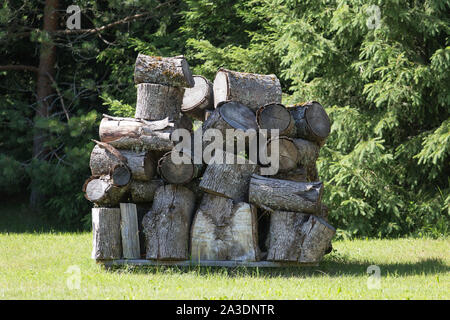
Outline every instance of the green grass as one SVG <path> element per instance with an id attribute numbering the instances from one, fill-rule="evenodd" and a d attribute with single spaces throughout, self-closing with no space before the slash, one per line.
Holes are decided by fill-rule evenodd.
<path id="1" fill-rule="evenodd" d="M 23 217 L 12 217 L 2 213 L 0 217 L 0 299 L 450 299 L 450 239 L 347 240 L 334 242 L 334 251 L 326 257 L 319 267 L 274 269 L 238 268 L 233 269 L 217 268 L 123 268 L 107 271 L 90 259 L 91 237 L 90 232 L 76 233 L 56 231 L 39 226 L 39 232 L 34 232 L 31 224 L 26 224 Z M 378 265 L 381 270 L 380 289 L 369 289 L 367 285 L 368 276 L 366 272 L 368 265 Z M 68 270 L 73 265 L 81 271 L 80 289 L 70 289 L 67 282 L 74 277 Z"/>

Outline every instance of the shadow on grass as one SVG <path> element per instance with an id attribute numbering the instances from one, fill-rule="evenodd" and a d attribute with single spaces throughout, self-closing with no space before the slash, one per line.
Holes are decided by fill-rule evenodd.
<path id="1" fill-rule="evenodd" d="M 248 276 L 253 277 L 258 277 L 275 278 L 279 277 L 286 278 L 291 278 L 295 277 L 299 278 L 328 276 L 329 277 L 352 276 L 367 276 L 367 268 L 375 263 L 368 261 L 356 261 L 333 255 L 327 257 L 316 267 L 293 267 L 271 268 L 239 267 L 230 268 L 220 267 L 205 267 L 193 266 L 189 267 L 163 266 L 115 266 L 105 270 L 108 272 L 123 272 L 139 274 L 162 274 L 160 273 L 175 274 L 194 273 L 200 276 L 211 276 L 244 277 Z M 403 263 L 375 264 L 381 269 L 381 276 L 391 275 L 398 276 L 417 275 L 424 274 L 426 275 L 444 273 L 450 272 L 450 268 L 441 259 L 426 259 L 422 261 L 413 263 Z"/>

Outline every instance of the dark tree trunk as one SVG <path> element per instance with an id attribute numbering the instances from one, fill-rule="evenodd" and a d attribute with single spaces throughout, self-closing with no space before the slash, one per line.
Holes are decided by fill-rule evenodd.
<path id="1" fill-rule="evenodd" d="M 49 114 L 49 109 L 51 104 L 49 100 L 54 91 L 51 79 L 53 79 L 55 73 L 56 49 L 52 39 L 41 42 L 40 53 L 40 57 L 38 70 L 36 90 L 37 94 L 37 100 L 38 104 L 36 109 L 35 122 L 40 118 L 47 118 Z M 43 31 L 52 32 L 57 30 L 58 26 L 58 0 L 45 0 Z M 41 159 L 45 159 L 48 150 L 44 147 L 45 139 L 45 132 L 35 127 L 33 135 L 33 145 L 32 154 L 33 158 Z M 30 207 L 36 209 L 42 204 L 43 200 L 42 195 L 32 177 L 30 199 Z"/>

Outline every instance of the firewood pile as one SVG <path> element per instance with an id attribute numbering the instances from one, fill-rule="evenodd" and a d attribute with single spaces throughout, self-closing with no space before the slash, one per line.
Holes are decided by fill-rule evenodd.
<path id="1" fill-rule="evenodd" d="M 281 102 L 281 86 L 276 76 L 245 73 L 219 68 L 213 83 L 201 76 L 193 76 L 184 57 L 153 57 L 139 54 L 136 60 L 134 78 L 137 88 L 137 101 L 134 119 L 104 115 L 99 128 L 99 139 L 91 153 L 90 164 L 92 175 L 83 186 L 85 197 L 94 204 L 92 211 L 93 241 L 92 257 L 99 262 L 125 260 L 130 261 L 245 261 L 249 262 L 318 263 L 331 249 L 331 240 L 336 231 L 327 221 L 328 209 L 322 202 L 323 185 L 317 174 L 316 162 L 320 149 L 330 132 L 330 121 L 322 106 L 314 101 L 285 107 Z M 272 159 L 276 158 L 278 165 L 275 175 L 263 170 L 272 164 L 250 161 L 249 157 L 241 154 L 234 144 L 230 150 L 225 135 L 230 131 L 263 133 L 264 145 L 258 145 L 258 151 L 264 149 Z M 205 138 L 211 130 L 224 134 L 224 148 L 216 148 L 211 154 L 224 160 L 235 159 L 222 163 L 196 159 L 195 149 L 203 155 L 211 146 Z M 200 142 L 193 137 L 189 148 L 177 149 L 174 137 L 180 130 L 193 133 L 192 119 L 202 121 Z M 249 140 L 244 140 L 244 150 L 250 153 Z M 184 159 L 182 163 L 174 161 L 175 154 Z M 278 129 L 278 134 L 272 134 L 270 129 Z"/>

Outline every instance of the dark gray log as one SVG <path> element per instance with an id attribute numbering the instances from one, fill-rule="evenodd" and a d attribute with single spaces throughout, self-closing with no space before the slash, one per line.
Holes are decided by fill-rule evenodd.
<path id="1" fill-rule="evenodd" d="M 126 166 L 130 169 L 133 179 L 136 180 L 148 181 L 156 174 L 156 164 L 150 153 L 146 152 L 136 152 L 128 150 L 118 150 L 122 156 L 126 159 Z M 96 176 L 110 174 L 114 168 L 124 164 L 122 161 L 109 151 L 98 145 L 94 147 L 94 148 L 91 154 L 90 161 L 91 174 Z"/>
<path id="2" fill-rule="evenodd" d="M 268 134 L 270 137 L 270 129 L 278 129 L 279 131 L 278 136 L 292 136 L 295 132 L 295 123 L 288 109 L 283 105 L 279 103 L 273 103 L 263 106 L 257 110 L 256 115 L 257 122 L 260 129 L 268 129 Z"/>
<path id="3" fill-rule="evenodd" d="M 207 166 L 200 182 L 199 187 L 206 192 L 225 197 L 238 201 L 246 201 L 248 194 L 248 188 L 251 175 L 257 170 L 257 164 L 251 163 L 246 159 L 242 159 L 246 163 L 237 163 L 237 156 L 235 162 L 230 164 L 223 162 L 223 164 L 212 163 Z M 216 152 L 222 152 L 222 159 L 226 160 L 225 158 L 227 153 L 216 149 Z"/>
<path id="4" fill-rule="evenodd" d="M 154 195 L 157 189 L 164 184 L 162 180 L 158 179 L 154 179 L 149 181 L 139 181 L 133 180 L 130 185 L 130 189 L 131 199 L 133 203 L 148 203 L 153 201 Z"/>
<path id="5" fill-rule="evenodd" d="M 169 57 L 148 56 L 139 53 L 135 63 L 134 80 L 136 84 L 145 83 L 161 84 L 174 87 L 194 87 L 194 80 L 188 64 L 186 60 L 183 56 Z"/>
<path id="6" fill-rule="evenodd" d="M 121 217 L 120 209 L 116 208 L 92 208 L 92 219 L 93 243 L 92 258 L 98 260 L 103 260 L 120 259 L 122 256 L 120 221 Z"/>
<path id="7" fill-rule="evenodd" d="M 184 92 L 184 88 L 172 87 L 158 84 L 142 83 L 137 85 L 137 100 L 136 105 L 135 118 L 149 120 L 161 120 L 168 118 L 172 121 L 177 121 L 180 117 L 181 108 Z"/>
<path id="8" fill-rule="evenodd" d="M 88 179 L 85 183 L 83 187 L 83 191 L 85 192 L 85 198 L 90 201 L 94 203 L 98 206 L 105 207 L 116 207 L 127 198 L 129 188 L 129 184 L 125 186 L 115 186 L 112 181 L 111 177 L 108 175 L 104 175 L 99 177 L 92 177 Z"/>
<path id="9" fill-rule="evenodd" d="M 186 152 L 179 153 L 179 156 L 185 158 L 185 162 L 184 160 L 183 163 L 175 163 L 172 159 L 172 154 L 179 151 L 174 150 L 167 153 L 158 161 L 157 171 L 161 178 L 166 182 L 170 184 L 184 184 L 189 182 L 193 179 L 201 175 L 203 164 L 194 164 L 193 160 L 190 155 Z"/>
<path id="10" fill-rule="evenodd" d="M 202 121 L 205 119 L 205 114 L 206 110 L 210 109 L 214 109 L 213 85 L 209 80 L 202 76 L 193 76 L 195 84 L 193 88 L 189 88 L 185 90 L 181 110 L 185 114 L 186 114 L 195 119 Z"/>
<path id="11" fill-rule="evenodd" d="M 210 194 L 204 194 L 202 201 L 193 221 L 191 232 L 191 252 L 192 260 L 196 261 L 207 260 L 228 260 L 255 261 L 259 260 L 259 255 L 257 227 L 256 207 L 243 202 L 237 203 L 230 199 Z"/>
<path id="12" fill-rule="evenodd" d="M 195 196 L 193 192 L 183 186 L 177 185 L 166 185 L 158 188 L 155 195 L 152 208 L 144 217 L 143 222 L 144 232 L 146 239 L 146 259 L 169 260 L 183 260 L 188 259 L 189 255 L 188 244 L 189 246 L 189 233 L 192 216 L 195 210 Z"/>
<path id="13" fill-rule="evenodd" d="M 323 145 L 330 132 L 331 126 L 330 119 L 322 106 L 317 102 L 312 101 L 299 105 L 295 105 L 288 108 L 295 122 L 296 131 L 295 132 L 295 137 L 301 138 L 318 143 L 321 147 Z"/>
<path id="14" fill-rule="evenodd" d="M 282 92 L 280 83 L 278 79 L 275 75 L 265 75 L 233 71 L 220 68 L 217 73 L 214 82 L 214 105 L 216 106 L 223 101 L 236 101 L 241 103 L 248 107 L 254 112 L 259 108 L 270 103 L 281 103 L 281 96 Z"/>
<path id="15" fill-rule="evenodd" d="M 323 190 L 323 186 L 322 182 L 299 182 L 284 180 L 269 178 L 253 174 L 250 181 L 249 194 L 249 202 L 259 207 L 268 211 L 282 210 L 317 214 L 320 209 L 320 203 Z"/>
<path id="16" fill-rule="evenodd" d="M 132 203 L 120 203 L 121 220 L 120 223 L 122 244 L 123 254 L 123 259 L 140 259 L 140 246 L 139 239 L 138 222 L 136 205 Z"/>
<path id="17" fill-rule="evenodd" d="M 306 182 L 311 181 L 313 180 L 308 180 L 307 176 L 307 172 L 305 168 L 299 166 L 287 172 L 284 172 L 278 173 L 272 176 L 268 176 L 268 177 L 277 179 L 293 181 L 300 182 Z"/>
<path id="18" fill-rule="evenodd" d="M 269 234 L 269 247 L 267 260 L 272 261 L 292 261 L 308 263 L 319 262 L 322 258 L 330 244 L 330 242 L 335 233 L 335 228 L 319 217 L 302 213 L 279 211 L 274 211 L 271 215 L 270 229 Z"/>

